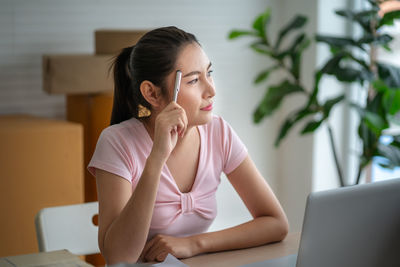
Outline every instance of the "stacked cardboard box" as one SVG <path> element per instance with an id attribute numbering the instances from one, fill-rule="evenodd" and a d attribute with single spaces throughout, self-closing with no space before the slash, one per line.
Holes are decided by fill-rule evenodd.
<path id="1" fill-rule="evenodd" d="M 123 48 L 134 45 L 146 31 L 142 30 L 99 30 L 95 32 L 95 54 L 91 55 L 44 55 L 43 60 L 43 78 L 44 90 L 50 94 L 65 94 L 67 101 L 66 109 L 67 120 L 82 124 L 84 129 L 84 182 L 85 186 L 84 190 L 85 202 L 97 201 L 97 196 L 95 180 L 86 169 L 86 167 L 91 158 L 101 131 L 109 125 L 113 101 L 113 78 L 110 71 L 110 67 L 113 59 L 119 51 Z M 87 261 L 95 265 L 104 264 L 99 256 L 87 258 Z"/>
<path id="2" fill-rule="evenodd" d="M 107 55 L 111 54 L 114 55 L 118 53 L 122 48 L 128 47 L 134 45 L 146 32 L 146 30 L 140 30 L 136 31 L 128 30 L 110 30 L 104 29 L 95 31 L 95 51 L 96 55 Z"/>
<path id="3" fill-rule="evenodd" d="M 57 55 L 44 55 L 42 67 L 43 69 L 43 87 L 45 91 L 51 94 L 82 94 L 108 92 L 112 91 L 112 77 L 108 74 L 109 66 L 112 61 L 112 57 L 108 55 L 103 55 L 99 56 L 84 54 L 67 55 L 67 54 Z"/>
<path id="4" fill-rule="evenodd" d="M 95 31 L 95 54 L 87 55 L 68 54 L 58 55 L 43 55 L 43 82 L 44 90 L 50 94 L 65 94 L 67 99 L 67 120 L 80 123 L 84 126 L 84 161 L 86 167 L 94 151 L 97 140 L 102 130 L 109 125 L 113 100 L 113 79 L 111 69 L 112 60 L 121 49 L 125 47 L 131 46 L 137 42 L 141 36 L 145 34 L 146 30 L 109 30 L 105 29 Z M 85 170 L 85 201 L 93 201 L 97 200 L 95 182 L 89 173 Z"/>
<path id="5" fill-rule="evenodd" d="M 83 130 L 80 124 L 65 121 L 53 120 L 24 115 L 2 115 L 0 119 L 0 186 L 1 190 L 0 199 L 0 209 L 2 218 L 0 222 L 0 256 L 7 256 L 28 253 L 33 253 L 38 251 L 34 221 L 34 217 L 39 210 L 45 207 L 79 203 L 83 203 Z"/>

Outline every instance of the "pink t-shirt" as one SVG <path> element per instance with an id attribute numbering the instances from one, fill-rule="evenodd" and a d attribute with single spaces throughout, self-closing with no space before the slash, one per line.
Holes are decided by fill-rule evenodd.
<path id="1" fill-rule="evenodd" d="M 200 150 L 198 168 L 194 183 L 190 192 L 181 193 L 166 164 L 162 170 L 154 209 L 148 239 L 152 238 L 156 234 L 163 234 L 175 236 L 186 236 L 206 232 L 216 216 L 217 211 L 216 198 L 216 191 L 220 181 L 220 176 L 222 172 L 229 174 L 247 157 L 247 149 L 229 125 L 220 117 L 214 115 L 210 123 L 198 126 L 200 137 Z M 104 129 L 100 136 L 93 156 L 88 166 L 88 170 L 95 176 L 96 168 L 104 170 L 122 177 L 130 182 L 134 191 L 141 176 L 147 158 L 152 148 L 153 143 L 144 126 L 138 119 L 131 119 Z"/>

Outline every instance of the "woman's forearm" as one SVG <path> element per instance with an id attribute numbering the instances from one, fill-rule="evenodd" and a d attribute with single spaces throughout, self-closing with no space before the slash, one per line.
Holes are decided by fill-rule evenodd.
<path id="1" fill-rule="evenodd" d="M 288 232 L 288 225 L 286 219 L 279 219 L 275 217 L 267 216 L 261 216 L 243 224 L 234 227 L 219 231 L 206 233 L 192 236 L 198 250 L 196 254 L 228 250 L 245 248 L 262 245 L 267 243 L 280 241 L 284 239 Z"/>
<path id="2" fill-rule="evenodd" d="M 159 182 L 162 168 L 165 163 L 161 160 L 157 159 L 150 156 L 147 160 L 140 179 L 134 192 L 119 216 L 112 222 L 105 233 L 102 252 L 108 264 L 123 262 L 136 262 L 146 242 L 151 220 Z"/>

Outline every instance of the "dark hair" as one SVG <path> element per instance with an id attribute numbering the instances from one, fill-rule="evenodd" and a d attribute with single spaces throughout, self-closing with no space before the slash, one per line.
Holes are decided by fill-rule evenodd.
<path id="1" fill-rule="evenodd" d="M 138 41 L 136 45 L 122 49 L 120 53 L 113 62 L 114 72 L 114 99 L 111 118 L 111 125 L 116 124 L 133 117 L 138 118 L 138 106 L 141 105 L 151 110 L 151 106 L 144 98 L 141 93 L 140 88 L 141 83 L 146 80 L 161 88 L 162 94 L 166 94 L 166 87 L 165 82 L 166 76 L 174 70 L 178 54 L 183 46 L 190 43 L 199 43 L 194 35 L 172 26 L 155 29 L 148 32 Z"/>

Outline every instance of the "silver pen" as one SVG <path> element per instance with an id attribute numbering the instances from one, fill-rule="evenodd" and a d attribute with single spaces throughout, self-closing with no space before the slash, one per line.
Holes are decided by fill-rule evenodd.
<path id="1" fill-rule="evenodd" d="M 179 69 L 176 73 L 175 85 L 174 88 L 173 97 L 173 101 L 176 102 L 177 100 L 178 94 L 180 87 L 181 80 L 182 76 L 182 73 Z"/>

